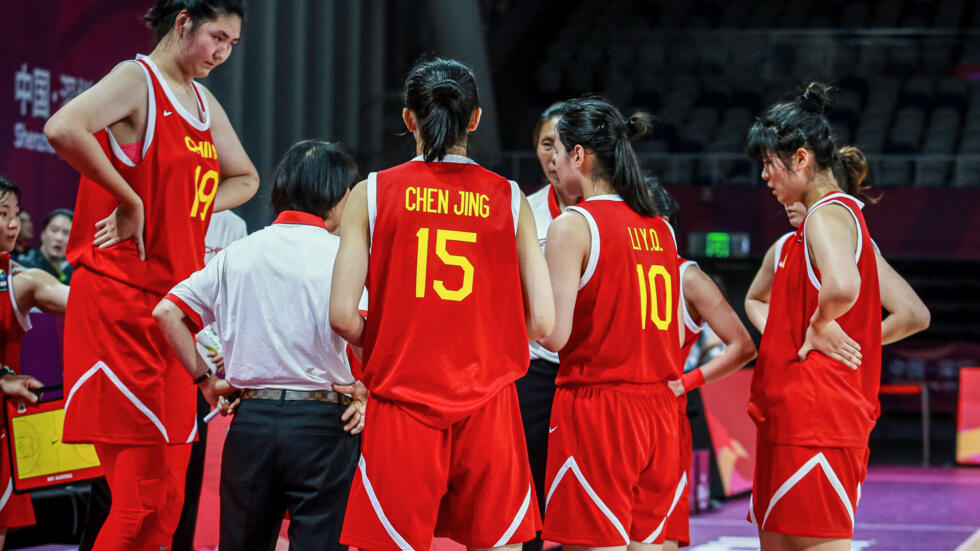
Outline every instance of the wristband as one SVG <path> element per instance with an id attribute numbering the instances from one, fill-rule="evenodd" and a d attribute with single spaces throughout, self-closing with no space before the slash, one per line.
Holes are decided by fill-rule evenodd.
<path id="1" fill-rule="evenodd" d="M 202 374 L 193 380 L 193 384 L 198 385 L 203 382 L 209 379 L 213 373 L 210 368 Z"/>
<path id="2" fill-rule="evenodd" d="M 2 365 L 1 367 L 0 365 L 0 378 L 1 378 L 8 375 L 14 375 L 16 376 L 17 374 L 13 369 L 6 365 Z"/>
<path id="3" fill-rule="evenodd" d="M 705 379 L 701 369 L 697 368 L 682 375 L 681 380 L 683 386 L 686 392 L 690 392 L 692 390 L 700 387 L 705 384 Z"/>

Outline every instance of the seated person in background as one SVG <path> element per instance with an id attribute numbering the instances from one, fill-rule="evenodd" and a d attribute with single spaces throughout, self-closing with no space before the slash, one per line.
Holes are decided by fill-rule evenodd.
<path id="1" fill-rule="evenodd" d="M 335 144 L 311 140 L 294 144 L 276 168 L 270 201 L 278 216 L 272 225 L 226 247 L 203 268 L 176 286 L 152 312 L 171 346 L 212 405 L 235 388 L 242 388 L 242 398 L 225 440 L 220 483 L 220 540 L 222 549 L 270 549 L 276 540 L 285 511 L 290 511 L 290 548 L 308 550 L 343 549 L 339 540 L 347 497 L 360 452 L 360 440 L 367 389 L 352 376 L 346 353 L 347 343 L 331 329 L 328 316 L 334 260 L 340 240 L 335 236 L 347 196 L 357 171 L 354 160 Z M 187 325 L 196 329 L 213 322 L 225 357 L 226 381 L 214 377 L 199 354 Z"/>
<path id="2" fill-rule="evenodd" d="M 11 271 L 11 257 L 9 253 L 14 247 L 20 228 L 19 206 L 20 188 L 0 176 L 0 363 L 0 389 L 2 393 L 21 397 L 31 402 L 37 402 L 37 396 L 30 390 L 42 386 L 41 382 L 32 377 L 19 374 L 21 339 L 31 326 L 28 312 L 36 306 L 46 312 L 63 315 L 68 297 L 68 288 L 54 280 L 51 276 L 37 269 L 20 270 L 14 275 Z M 7 530 L 34 525 L 35 521 L 30 495 L 24 494 L 11 494 L 12 484 L 6 424 L 2 423 L 0 427 L 0 549 L 2 549 Z"/>
<path id="3" fill-rule="evenodd" d="M 31 216 L 26 210 L 21 210 L 18 216 L 20 221 L 20 230 L 15 243 L 14 247 L 11 252 L 12 260 L 19 261 L 21 256 L 28 252 L 34 236 L 33 229 L 33 224 Z"/>
<path id="4" fill-rule="evenodd" d="M 45 217 L 42 228 L 40 248 L 29 251 L 17 260 L 26 267 L 40 269 L 50 274 L 62 283 L 69 284 L 73 268 L 66 259 L 66 248 L 72 224 L 73 210 L 60 208 L 54 210 Z"/>

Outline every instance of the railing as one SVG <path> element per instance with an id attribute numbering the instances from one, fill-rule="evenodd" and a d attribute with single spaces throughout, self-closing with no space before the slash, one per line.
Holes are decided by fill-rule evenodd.
<path id="1" fill-rule="evenodd" d="M 868 183 L 876 187 L 980 187 L 980 154 L 945 155 L 941 154 L 868 154 L 869 172 Z M 742 153 L 684 153 L 638 152 L 641 163 L 648 172 L 666 183 L 678 185 L 747 186 L 761 184 L 761 165 L 750 160 Z M 503 152 L 504 168 L 508 177 L 515 178 L 527 187 L 534 187 L 532 183 L 541 180 L 541 172 L 536 154 L 529 151 Z"/>

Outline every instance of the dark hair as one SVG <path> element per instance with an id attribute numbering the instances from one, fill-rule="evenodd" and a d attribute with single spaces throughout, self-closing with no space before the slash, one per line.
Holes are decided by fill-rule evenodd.
<path id="1" fill-rule="evenodd" d="M 540 134 L 544 124 L 552 119 L 563 115 L 567 108 L 567 102 L 556 102 L 547 108 L 540 116 L 535 125 L 532 136 L 533 140 L 532 144 L 536 149 L 538 140 L 540 139 Z"/>
<path id="2" fill-rule="evenodd" d="M 44 218 L 42 227 L 42 231 L 44 231 L 52 220 L 57 216 L 65 216 L 72 220 L 73 220 L 73 211 L 69 209 L 65 208 L 57 208 L 52 211 Z"/>
<path id="3" fill-rule="evenodd" d="M 650 186 L 657 208 L 658 215 L 667 219 L 677 233 L 681 221 L 679 205 L 671 195 L 654 176 L 647 179 L 647 185 Z"/>
<path id="4" fill-rule="evenodd" d="M 223 15 L 236 15 L 244 21 L 245 13 L 244 0 L 158 0 L 156 6 L 150 8 L 142 18 L 153 31 L 158 41 L 164 39 L 174 26 L 177 15 L 183 10 L 187 10 L 192 22 L 192 29 L 196 29 L 202 22 L 214 20 Z"/>
<path id="5" fill-rule="evenodd" d="M 273 210 L 277 213 L 287 210 L 301 211 L 323 217 L 341 200 L 354 181 L 357 175 L 357 167 L 355 161 L 339 144 L 316 140 L 304 140 L 295 144 L 285 153 L 275 169 L 270 199 Z"/>
<path id="6" fill-rule="evenodd" d="M 803 93 L 792 101 L 774 104 L 749 129 L 746 150 L 749 157 L 760 163 L 775 156 L 787 170 L 793 153 L 802 147 L 812 151 L 818 169 L 830 169 L 841 189 L 866 201 L 877 201 L 866 196 L 864 192 L 867 188 L 859 186 L 867 174 L 867 163 L 859 149 L 852 146 L 839 150 L 835 142 L 830 123 L 826 115 L 833 103 L 831 86 L 817 82 L 811 82 Z M 840 154 L 847 149 L 846 159 Z M 863 174 L 860 170 L 859 165 L 863 165 Z"/>
<path id="7" fill-rule="evenodd" d="M 4 177 L 0 175 L 0 201 L 9 193 L 13 193 L 17 199 L 19 204 L 21 196 L 21 192 L 20 187 L 14 184 Z"/>
<path id="8" fill-rule="evenodd" d="M 657 216 L 658 212 L 651 188 L 645 182 L 641 167 L 629 139 L 644 135 L 652 128 L 653 120 L 649 114 L 638 112 L 625 119 L 616 108 L 602 98 L 581 98 L 568 101 L 564 112 L 557 125 L 558 138 L 569 152 L 578 144 L 596 154 L 592 177 L 607 179 L 630 208 L 643 216 Z"/>
<path id="9" fill-rule="evenodd" d="M 417 63 L 408 74 L 403 89 L 404 106 L 415 114 L 423 146 L 423 156 L 426 162 L 443 159 L 448 150 L 465 138 L 470 120 L 479 103 L 479 96 L 474 75 L 467 66 L 453 59 L 437 58 Z"/>

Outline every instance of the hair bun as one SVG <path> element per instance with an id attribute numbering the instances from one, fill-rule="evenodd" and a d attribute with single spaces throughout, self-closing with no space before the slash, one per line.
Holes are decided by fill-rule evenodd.
<path id="1" fill-rule="evenodd" d="M 818 82 L 811 82 L 798 100 L 798 104 L 804 109 L 811 112 L 822 115 L 826 114 L 833 104 L 833 100 L 831 96 L 833 89 L 828 85 Z"/>
<path id="2" fill-rule="evenodd" d="M 464 92 L 461 86 L 454 79 L 443 79 L 432 86 L 432 96 L 438 105 L 445 106 L 449 105 L 463 97 Z"/>
<path id="3" fill-rule="evenodd" d="M 627 134 L 631 139 L 643 136 L 653 128 L 654 120 L 650 114 L 643 112 L 638 112 L 633 114 L 626 120 L 625 125 Z"/>

